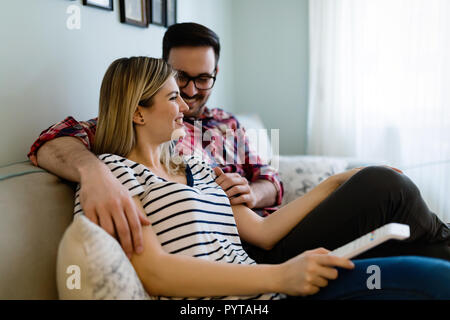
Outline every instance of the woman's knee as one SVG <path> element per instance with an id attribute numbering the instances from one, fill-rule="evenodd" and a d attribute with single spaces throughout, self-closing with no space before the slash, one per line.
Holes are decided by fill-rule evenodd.
<path id="1" fill-rule="evenodd" d="M 382 166 L 370 166 L 361 170 L 358 174 L 360 175 L 360 179 L 362 179 L 367 186 L 371 186 L 375 190 L 379 192 L 400 193 L 404 199 L 405 198 L 417 197 L 420 193 L 416 185 L 404 174 L 398 172 L 390 168 Z"/>

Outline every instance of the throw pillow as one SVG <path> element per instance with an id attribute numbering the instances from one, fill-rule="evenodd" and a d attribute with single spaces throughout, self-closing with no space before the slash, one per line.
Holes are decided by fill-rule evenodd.
<path id="1" fill-rule="evenodd" d="M 344 159 L 313 156 L 279 156 L 279 175 L 284 187 L 284 192 L 283 201 L 281 207 L 310 191 L 321 182 L 327 178 L 340 172 L 345 171 L 348 165 L 348 161 Z"/>
<path id="2" fill-rule="evenodd" d="M 132 265 L 118 242 L 100 227 L 93 223 L 84 215 L 78 214 L 63 236 L 58 249 L 57 266 L 57 286 L 60 299 L 79 300 L 147 300 L 151 298 L 145 290 Z"/>

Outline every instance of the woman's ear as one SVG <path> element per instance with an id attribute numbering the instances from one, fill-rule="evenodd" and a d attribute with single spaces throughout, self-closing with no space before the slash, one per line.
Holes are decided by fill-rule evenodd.
<path id="1" fill-rule="evenodd" d="M 141 124 L 141 125 L 145 124 L 145 120 L 140 110 L 141 107 L 139 105 L 135 112 L 133 116 L 133 120 L 134 124 Z"/>

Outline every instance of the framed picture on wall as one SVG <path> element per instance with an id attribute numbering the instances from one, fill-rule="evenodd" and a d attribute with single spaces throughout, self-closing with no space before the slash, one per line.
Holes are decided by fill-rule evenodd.
<path id="1" fill-rule="evenodd" d="M 176 23 L 177 21 L 177 0 L 166 0 L 166 27 L 168 27 Z"/>
<path id="2" fill-rule="evenodd" d="M 83 5 L 95 7 L 107 10 L 113 10 L 113 0 L 83 0 Z"/>
<path id="3" fill-rule="evenodd" d="M 149 15 L 149 6 L 147 0 L 120 0 L 119 4 L 120 6 L 120 18 L 121 22 L 137 26 L 144 27 L 148 27 L 149 21 L 148 17 Z"/>
<path id="4" fill-rule="evenodd" d="M 150 0 L 150 21 L 151 23 L 156 25 L 165 26 L 166 24 L 166 0 Z"/>

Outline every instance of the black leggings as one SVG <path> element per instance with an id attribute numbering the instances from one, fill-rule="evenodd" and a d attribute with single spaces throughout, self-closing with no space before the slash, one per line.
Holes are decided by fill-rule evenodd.
<path id="1" fill-rule="evenodd" d="M 244 248 L 251 257 L 258 263 L 281 263 L 307 250 L 323 247 L 329 250 L 335 249 L 379 227 L 391 222 L 403 223 L 410 226 L 410 238 L 402 241 L 390 240 L 354 258 L 358 259 L 379 257 L 409 255 L 425 256 L 450 260 L 450 228 L 430 211 L 422 198 L 418 189 L 412 181 L 405 175 L 385 167 L 368 167 L 361 170 L 345 183 L 337 189 L 304 218 L 301 222 L 272 249 L 267 251 L 243 242 Z"/>

